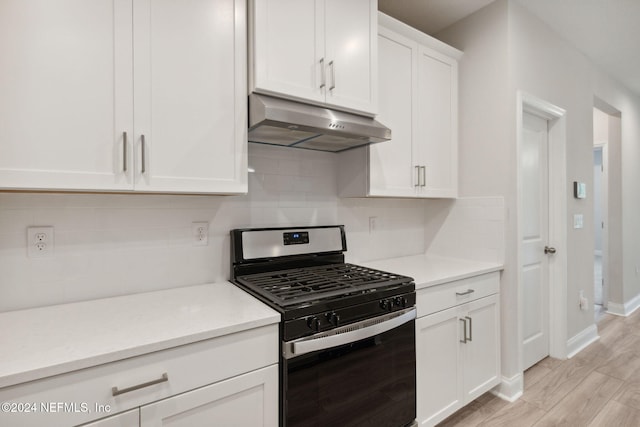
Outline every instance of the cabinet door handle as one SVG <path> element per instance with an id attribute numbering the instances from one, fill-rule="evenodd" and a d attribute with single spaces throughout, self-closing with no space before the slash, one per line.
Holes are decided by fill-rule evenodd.
<path id="1" fill-rule="evenodd" d="M 137 390 L 168 381 L 168 377 L 167 373 L 163 373 L 161 378 L 133 386 L 121 389 L 119 389 L 116 386 L 112 387 L 112 396 L 116 396 Z"/>
<path id="2" fill-rule="evenodd" d="M 146 145 L 145 136 L 143 133 L 141 136 L 141 172 L 143 175 L 146 171 Z"/>
<path id="3" fill-rule="evenodd" d="M 467 333 L 466 322 L 466 318 L 459 318 L 459 322 L 460 320 L 463 324 L 463 339 L 459 340 L 462 343 L 467 343 Z"/>
<path id="4" fill-rule="evenodd" d="M 325 88 L 326 84 L 326 75 L 325 64 L 324 66 L 325 59 L 323 58 L 320 59 L 321 75 L 321 80 L 320 89 Z"/>
<path id="5" fill-rule="evenodd" d="M 128 144 L 127 139 L 127 132 L 123 132 L 123 172 L 127 172 L 127 148 Z"/>
<path id="6" fill-rule="evenodd" d="M 415 168 L 416 173 L 416 177 L 414 187 L 419 187 L 420 185 L 420 166 L 416 165 Z"/>
<path id="7" fill-rule="evenodd" d="M 468 316 L 464 316 L 466 317 L 464 318 L 469 320 L 469 332 L 468 341 L 471 342 L 472 340 L 472 318 Z"/>
<path id="8" fill-rule="evenodd" d="M 333 60 L 329 62 L 329 66 L 331 69 L 331 85 L 329 88 L 329 90 L 331 90 L 335 89 L 336 85 L 335 72 L 335 65 Z"/>
<path id="9" fill-rule="evenodd" d="M 421 185 L 422 187 L 426 187 L 426 166 L 422 165 L 424 166 L 420 166 L 421 176 Z"/>
<path id="10" fill-rule="evenodd" d="M 456 292 L 456 296 L 465 296 L 470 294 L 476 291 L 473 290 L 475 289 L 468 289 L 467 291 L 463 292 Z"/>

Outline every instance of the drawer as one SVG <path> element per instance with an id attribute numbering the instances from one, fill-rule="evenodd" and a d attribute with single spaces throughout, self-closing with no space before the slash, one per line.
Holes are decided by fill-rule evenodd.
<path id="1" fill-rule="evenodd" d="M 476 276 L 426 288 L 417 291 L 417 316 L 420 317 L 481 298 L 499 292 L 500 280 L 500 273 L 496 271 L 491 273 Z"/>
<path id="2" fill-rule="evenodd" d="M 87 422 L 121 412 L 263 367 L 278 363 L 278 328 L 276 324 L 254 329 L 147 354 L 39 380 L 0 389 L 0 402 L 12 402 L 16 412 L 0 411 L 0 425 L 41 426 L 68 426 Z"/>

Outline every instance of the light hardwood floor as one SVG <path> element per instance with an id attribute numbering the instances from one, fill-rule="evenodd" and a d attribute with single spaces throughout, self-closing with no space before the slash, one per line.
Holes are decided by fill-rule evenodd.
<path id="1" fill-rule="evenodd" d="M 508 403 L 488 393 L 482 396 L 441 423 L 438 427 L 471 426 L 539 427 L 544 426 L 592 426 L 640 427 L 640 310 L 626 318 L 605 314 L 598 323 L 600 339 L 570 359 L 562 361 L 548 357 L 524 372 L 524 395 L 514 403 Z"/>

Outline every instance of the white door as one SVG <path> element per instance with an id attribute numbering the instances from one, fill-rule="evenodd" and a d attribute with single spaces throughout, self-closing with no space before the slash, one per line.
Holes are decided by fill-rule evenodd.
<path id="1" fill-rule="evenodd" d="M 246 9 L 244 0 L 136 0 L 134 9 L 135 135 L 135 189 L 142 191 L 231 193 L 246 191 L 246 94 Z"/>
<path id="2" fill-rule="evenodd" d="M 413 139 L 416 133 L 416 123 L 417 97 L 413 89 L 417 80 L 417 43 L 382 27 L 379 30 L 379 48 L 380 112 L 377 119 L 392 130 L 392 140 L 387 143 L 374 144 L 369 147 L 370 186 L 369 195 L 415 197 L 414 172 L 412 154 Z"/>
<path id="3" fill-rule="evenodd" d="M 549 190 L 548 167 L 548 122 L 542 118 L 525 112 L 523 118 L 522 143 L 520 155 L 521 200 L 522 222 L 520 226 L 522 234 L 521 249 L 521 274 L 523 310 L 523 369 L 527 369 L 549 354 L 549 258 L 552 254 L 545 254 L 545 247 L 551 246 L 548 241 L 549 231 Z"/>
<path id="4" fill-rule="evenodd" d="M 31 188 L 109 190 L 131 190 L 132 184 L 131 166 L 133 119 L 133 99 L 131 0 L 62 0 L 54 2 L 47 0 L 2 0 L 0 6 L 0 188 Z"/>
<path id="5" fill-rule="evenodd" d="M 325 71 L 328 62 L 324 56 L 324 0 L 252 0 L 254 24 L 250 31 L 252 39 L 253 53 L 252 91 L 270 94 L 278 94 L 298 99 L 324 103 L 325 99 L 326 76 Z"/>
<path id="6" fill-rule="evenodd" d="M 325 0 L 325 40 L 327 83 L 326 102 L 337 107 L 365 112 L 372 115 L 377 113 L 377 23 L 377 0 Z"/>
<path id="7" fill-rule="evenodd" d="M 191 427 L 195 426 L 254 427 L 276 427 L 278 423 L 278 369 L 275 365 L 245 374 L 150 404 L 140 407 L 140 427 Z"/>

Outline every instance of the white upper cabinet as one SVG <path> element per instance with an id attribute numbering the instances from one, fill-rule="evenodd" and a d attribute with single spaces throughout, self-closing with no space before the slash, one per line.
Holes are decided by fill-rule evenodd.
<path id="1" fill-rule="evenodd" d="M 246 57 L 246 9 L 243 0 L 134 0 L 134 12 L 135 150 L 135 189 L 143 191 L 178 192 L 247 192 Z"/>
<path id="2" fill-rule="evenodd" d="M 430 48 L 421 45 L 419 50 L 418 63 L 418 110 L 417 114 L 418 128 L 417 138 L 414 144 L 417 152 L 416 163 L 420 169 L 419 194 L 429 197 L 448 197 L 455 198 L 457 194 L 457 72 L 457 61 Z"/>
<path id="3" fill-rule="evenodd" d="M 340 154 L 339 180 L 340 196 L 345 197 L 357 197 L 374 196 L 427 198 L 425 197 L 457 198 L 457 59 L 463 53 L 381 13 L 379 17 L 380 25 L 378 32 L 380 113 L 377 119 L 392 130 L 392 140 L 349 151 Z"/>
<path id="4" fill-rule="evenodd" d="M 377 120 L 392 129 L 392 141 L 372 145 L 368 148 L 369 162 L 368 166 L 370 173 L 369 196 L 398 196 L 411 197 L 415 196 L 414 175 L 410 165 L 416 163 L 413 143 L 413 139 L 417 132 L 417 122 L 416 118 L 418 95 L 414 89 L 417 84 L 417 58 L 418 44 L 414 41 L 381 27 L 378 40 L 380 61 L 379 66 L 380 86 L 380 112 Z"/>
<path id="5" fill-rule="evenodd" d="M 347 2 L 338 0 L 252 0 L 250 15 L 252 20 L 250 41 L 250 91 L 279 96 L 321 105 L 330 105 L 340 109 L 374 115 L 377 107 L 377 0 L 351 0 Z"/>
<path id="6" fill-rule="evenodd" d="M 246 192 L 246 8 L 244 0 L 190 0 L 179 2 L 163 0 L 99 0 L 93 1 L 59 0 L 54 3 L 44 0 L 9 0 L 0 3 L 0 124 L 0 188 L 72 190 L 219 193 Z"/>
<path id="7" fill-rule="evenodd" d="M 132 170 L 128 162 L 132 156 L 132 145 L 123 141 L 132 138 L 133 122 L 132 37 L 131 0 L 98 0 L 89 2 L 74 0 L 7 0 L 0 3 L 0 187 L 7 188 L 124 190 L 132 187 Z"/>

